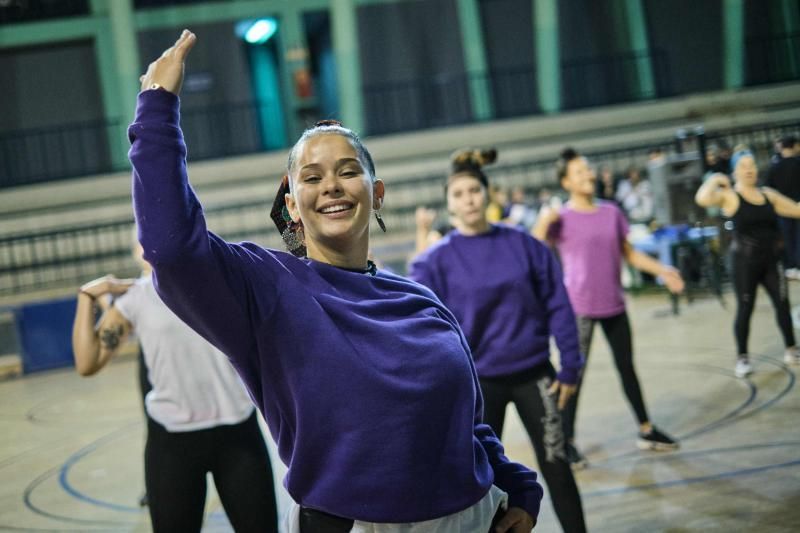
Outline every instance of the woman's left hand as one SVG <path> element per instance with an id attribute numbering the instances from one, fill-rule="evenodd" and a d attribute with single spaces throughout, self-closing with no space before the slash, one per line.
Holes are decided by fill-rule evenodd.
<path id="1" fill-rule="evenodd" d="M 494 528 L 494 533 L 529 533 L 534 528 L 536 521 L 528 512 L 521 508 L 517 507 L 510 507 Z"/>
<path id="2" fill-rule="evenodd" d="M 552 395 L 558 393 L 558 406 L 559 410 L 563 410 L 565 408 L 570 397 L 575 394 L 577 386 L 568 384 L 555 380 L 548 390 L 548 393 Z"/>
<path id="3" fill-rule="evenodd" d="M 672 267 L 667 267 L 659 274 L 669 291 L 674 294 L 679 294 L 684 291 L 685 284 L 678 270 Z"/>

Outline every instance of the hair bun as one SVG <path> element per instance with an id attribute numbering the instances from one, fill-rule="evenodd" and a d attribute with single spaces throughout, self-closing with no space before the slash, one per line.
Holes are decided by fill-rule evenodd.
<path id="1" fill-rule="evenodd" d="M 323 119 L 325 120 L 320 120 L 315 123 L 315 127 L 343 127 L 342 122 L 334 119 Z"/>
<path id="2" fill-rule="evenodd" d="M 498 153 L 495 148 L 491 148 L 484 150 L 476 151 L 476 161 L 482 166 L 484 166 L 493 163 L 497 160 Z"/>
<path id="3" fill-rule="evenodd" d="M 572 147 L 565 147 L 560 154 L 560 158 L 565 161 L 571 161 L 579 156 L 578 152 Z"/>
<path id="4" fill-rule="evenodd" d="M 491 148 L 489 149 L 464 149 L 456 151 L 451 157 L 451 163 L 453 167 L 468 166 L 480 168 L 496 161 L 498 153 L 496 149 Z"/>

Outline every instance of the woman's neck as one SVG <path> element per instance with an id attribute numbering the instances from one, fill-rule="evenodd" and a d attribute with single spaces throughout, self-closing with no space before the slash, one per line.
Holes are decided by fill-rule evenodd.
<path id="1" fill-rule="evenodd" d="M 570 206 L 574 209 L 578 211 L 592 211 L 595 207 L 594 199 L 593 195 L 589 195 L 576 193 L 571 193 L 569 198 Z"/>
<path id="2" fill-rule="evenodd" d="M 354 270 L 363 270 L 367 268 L 368 264 L 367 260 L 369 243 L 367 238 L 360 243 L 341 249 L 337 247 L 327 246 L 311 241 L 306 241 L 307 251 L 307 257 L 312 260 L 343 268 Z"/>
<path id="3" fill-rule="evenodd" d="M 467 236 L 474 236 L 486 233 L 491 229 L 491 224 L 483 217 L 479 222 L 469 225 L 465 224 L 458 220 L 454 220 L 454 225 L 460 234 Z"/>
<path id="4" fill-rule="evenodd" d="M 756 184 L 745 184 L 738 182 L 734 185 L 734 190 L 743 193 L 749 193 L 758 191 L 758 188 Z"/>

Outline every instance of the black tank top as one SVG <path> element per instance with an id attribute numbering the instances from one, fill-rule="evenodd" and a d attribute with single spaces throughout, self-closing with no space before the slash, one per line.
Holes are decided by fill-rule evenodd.
<path id="1" fill-rule="evenodd" d="M 780 238 L 780 232 L 778 224 L 778 217 L 773 205 L 769 200 L 766 195 L 762 193 L 766 203 L 760 205 L 751 203 L 745 200 L 737 191 L 736 193 L 740 201 L 740 206 L 731 218 L 734 224 L 735 235 L 755 242 L 767 247 L 774 245 Z"/>

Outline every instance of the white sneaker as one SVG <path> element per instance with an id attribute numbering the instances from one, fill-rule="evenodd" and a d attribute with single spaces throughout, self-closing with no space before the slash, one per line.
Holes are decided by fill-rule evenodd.
<path id="1" fill-rule="evenodd" d="M 785 277 L 790 280 L 800 280 L 800 269 L 795 268 L 785 269 Z"/>
<path id="2" fill-rule="evenodd" d="M 796 347 L 787 348 L 784 355 L 784 360 L 785 364 L 790 365 L 800 365 L 800 348 Z"/>
<path id="3" fill-rule="evenodd" d="M 735 374 L 737 378 L 744 378 L 753 373 L 753 369 L 748 358 L 738 358 L 735 368 Z"/>

